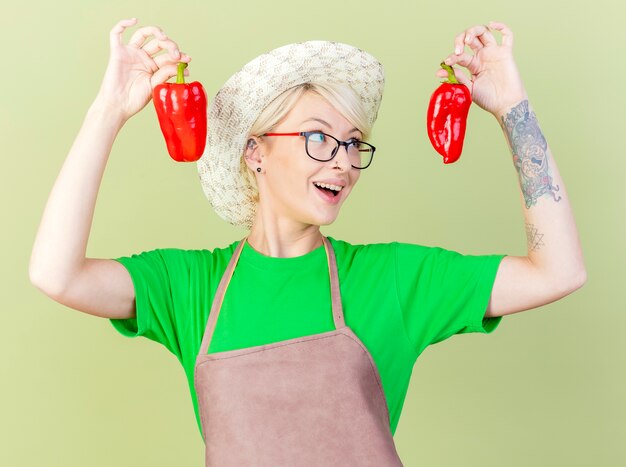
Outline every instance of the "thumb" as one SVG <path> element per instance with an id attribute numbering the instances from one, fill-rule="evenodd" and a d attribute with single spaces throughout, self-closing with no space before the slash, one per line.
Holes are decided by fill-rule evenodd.
<path id="1" fill-rule="evenodd" d="M 160 68 L 152 75 L 151 82 L 153 89 L 159 84 L 161 84 L 165 82 L 172 77 L 176 77 L 178 70 L 178 63 L 177 63 L 164 66 Z M 189 71 L 186 67 L 184 71 L 184 76 L 189 76 Z"/>

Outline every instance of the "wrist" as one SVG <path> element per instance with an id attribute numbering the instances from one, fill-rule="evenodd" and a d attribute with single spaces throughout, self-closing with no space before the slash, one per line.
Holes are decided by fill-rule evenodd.
<path id="1" fill-rule="evenodd" d="M 498 121 L 500 121 L 510 113 L 511 109 L 517 106 L 522 102 L 529 99 L 528 98 L 525 92 L 516 97 L 509 101 L 499 109 L 491 113 Z"/>
<path id="2" fill-rule="evenodd" d="M 90 115 L 96 116 L 101 119 L 112 125 L 122 127 L 127 120 L 122 111 L 120 106 L 113 103 L 102 96 L 98 95 L 89 108 L 87 113 Z"/>

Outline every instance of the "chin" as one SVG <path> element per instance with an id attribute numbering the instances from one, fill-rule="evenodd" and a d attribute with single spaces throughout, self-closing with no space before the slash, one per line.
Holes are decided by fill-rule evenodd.
<path id="1" fill-rule="evenodd" d="M 317 222 L 315 225 L 323 226 L 330 225 L 336 220 L 336 216 L 335 218 L 332 218 L 332 219 L 320 222 Z"/>
<path id="2" fill-rule="evenodd" d="M 326 213 L 325 215 L 321 214 L 308 217 L 311 221 L 307 223 L 320 226 L 328 225 L 332 224 L 337 218 L 339 213 L 338 211 L 334 213 Z"/>
<path id="3" fill-rule="evenodd" d="M 338 203 L 334 205 L 331 205 L 326 203 L 320 204 L 320 200 L 316 198 L 312 203 L 308 205 L 309 209 L 305 211 L 299 210 L 299 217 L 296 213 L 297 218 L 303 223 L 310 225 L 323 226 L 333 224 L 339 215 L 341 208 L 346 199 L 340 199 Z"/>

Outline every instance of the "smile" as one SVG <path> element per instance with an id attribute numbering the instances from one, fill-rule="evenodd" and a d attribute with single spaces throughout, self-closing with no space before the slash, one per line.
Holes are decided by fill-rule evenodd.
<path id="1" fill-rule="evenodd" d="M 341 198 L 340 194 L 343 188 L 344 187 L 334 185 L 320 184 L 314 181 L 315 190 L 326 203 L 333 205 L 337 205 Z M 327 186 L 334 187 L 329 189 Z"/>
<path id="2" fill-rule="evenodd" d="M 313 182 L 315 186 L 324 191 L 328 192 L 334 196 L 336 196 L 343 188 L 342 186 L 336 185 L 317 182 Z"/>

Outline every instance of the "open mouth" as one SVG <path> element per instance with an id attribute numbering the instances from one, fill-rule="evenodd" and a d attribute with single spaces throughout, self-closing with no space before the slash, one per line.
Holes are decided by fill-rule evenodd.
<path id="1" fill-rule="evenodd" d="M 334 189 L 323 186 L 318 185 L 317 183 L 313 183 L 317 189 L 324 193 L 328 196 L 336 197 L 339 193 L 342 190 L 334 190 Z"/>
<path id="2" fill-rule="evenodd" d="M 337 196 L 339 192 L 340 191 L 337 191 L 327 188 L 316 186 L 316 188 L 325 193 L 329 194 L 333 196 Z"/>

